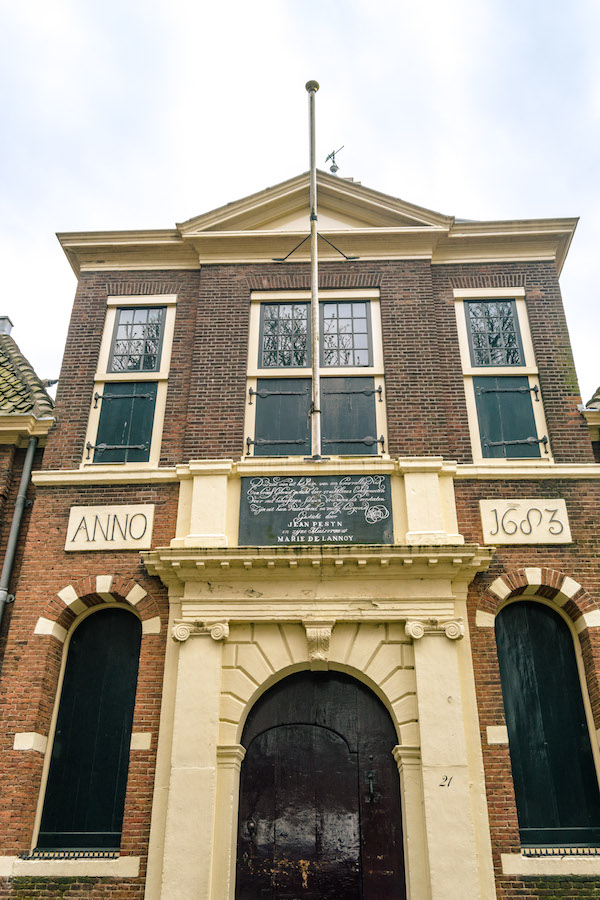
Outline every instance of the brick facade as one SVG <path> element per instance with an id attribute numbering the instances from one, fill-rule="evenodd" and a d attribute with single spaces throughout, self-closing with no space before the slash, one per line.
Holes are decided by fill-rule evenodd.
<path id="1" fill-rule="evenodd" d="M 0 682 L 0 748 L 5 785 L 0 810 L 3 856 L 25 855 L 30 851 L 45 755 L 12 749 L 15 733 L 49 734 L 59 682 L 63 645 L 54 635 L 35 633 L 40 617 L 69 631 L 77 618 L 58 594 L 69 586 L 85 608 L 111 601 L 124 605 L 135 584 L 146 592 L 135 608 L 142 621 L 160 619 L 160 632 L 143 634 L 133 732 L 151 733 L 150 750 L 131 750 L 121 854 L 141 857 L 140 874 L 137 878 L 21 876 L 0 880 L 0 898 L 140 898 L 144 896 L 162 696 L 165 651 L 168 639 L 169 595 L 159 578 L 149 576 L 137 551 L 70 553 L 64 550 L 69 510 L 74 506 L 154 503 L 156 507 L 152 547 L 168 547 L 177 527 L 179 483 L 165 478 L 141 483 L 43 483 L 36 488 L 34 509 L 26 514 L 27 539 L 15 568 L 16 602 L 5 620 L 5 661 Z M 321 289 L 379 288 L 380 294 L 390 457 L 442 457 L 462 465 L 473 463 L 454 306 L 453 289 L 523 287 L 555 464 L 594 464 L 588 429 L 576 406 L 580 403 L 555 264 L 549 261 L 435 265 L 425 259 L 329 262 L 320 264 Z M 204 265 L 198 270 L 85 271 L 79 278 L 56 402 L 56 418 L 42 462 L 46 473 L 80 468 L 109 296 L 178 295 L 160 463 L 162 469 L 197 460 L 239 459 L 243 451 L 250 296 L 252 291 L 310 289 L 309 264 L 289 262 L 281 265 L 250 263 Z M 574 543 L 499 548 L 488 571 L 475 577 L 468 592 L 468 612 L 497 895 L 502 900 L 596 897 L 600 877 L 502 875 L 501 854 L 520 851 L 518 826 L 508 745 L 488 745 L 486 727 L 505 724 L 493 628 L 476 624 L 477 610 L 495 614 L 502 601 L 489 587 L 502 575 L 513 596 L 520 596 L 528 585 L 523 570 L 537 566 L 544 574 L 539 594 L 552 601 L 567 576 L 582 587 L 562 608 L 574 626 L 583 614 L 600 609 L 599 534 L 600 479 L 484 479 L 472 477 L 454 480 L 459 531 L 467 543 L 483 543 L 478 500 L 517 497 L 566 499 Z M 5 544 L 23 453 L 4 446 L 0 451 L 0 550 Z M 600 729 L 600 628 L 584 628 L 581 634 L 581 653 L 595 726 Z M 109 599 L 98 588 L 98 576 L 112 576 Z"/>

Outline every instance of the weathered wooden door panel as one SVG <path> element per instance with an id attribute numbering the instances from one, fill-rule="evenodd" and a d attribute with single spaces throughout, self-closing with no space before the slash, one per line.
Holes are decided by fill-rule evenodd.
<path id="1" fill-rule="evenodd" d="M 341 673 L 300 673 L 279 683 L 258 702 L 247 721 L 242 741 L 248 750 L 242 768 L 239 817 L 238 862 L 236 900 L 301 900 L 401 900 L 405 897 L 398 773 L 391 751 L 395 743 L 394 729 L 386 709 L 366 687 Z"/>

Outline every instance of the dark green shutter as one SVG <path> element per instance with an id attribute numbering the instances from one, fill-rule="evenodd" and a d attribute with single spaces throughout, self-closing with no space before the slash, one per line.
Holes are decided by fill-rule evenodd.
<path id="1" fill-rule="evenodd" d="M 94 463 L 143 462 L 149 460 L 157 390 L 157 383 L 139 382 L 117 382 L 104 384 L 97 437 L 95 446 Z M 103 449 L 102 445 L 107 445 L 116 449 Z"/>
<path id="2" fill-rule="evenodd" d="M 524 845 L 582 844 L 597 847 L 600 843 L 600 796 L 571 633 L 561 616 L 549 607 L 536 602 L 517 602 L 504 608 L 496 619 L 496 639 L 521 839 Z"/>
<path id="3" fill-rule="evenodd" d="M 374 379 L 370 377 L 327 377 L 321 379 L 322 455 L 376 455 L 378 451 L 375 406 L 377 396 L 374 389 Z"/>
<path id="4" fill-rule="evenodd" d="M 141 623 L 133 614 L 117 609 L 107 609 L 89 616 L 76 629 L 70 642 L 53 746 L 38 843 L 40 849 L 118 849 L 120 845 L 141 637 Z"/>
<path id="5" fill-rule="evenodd" d="M 310 431 L 311 379 L 280 378 L 282 379 L 257 379 L 254 456 L 263 456 L 310 455 L 311 446 Z"/>
<path id="6" fill-rule="evenodd" d="M 482 447 L 483 458 L 539 458 L 541 454 L 532 406 L 532 394 L 527 376 L 483 376 L 473 378 L 476 404 Z M 529 443 L 516 443 L 528 439 L 534 439 Z"/>

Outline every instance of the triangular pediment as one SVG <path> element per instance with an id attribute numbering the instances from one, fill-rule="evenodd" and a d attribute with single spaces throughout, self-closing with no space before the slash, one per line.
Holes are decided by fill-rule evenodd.
<path id="1" fill-rule="evenodd" d="M 419 228 L 450 228 L 453 218 L 378 192 L 350 180 L 340 178 L 317 171 L 318 225 L 320 231 L 339 231 L 384 228 L 412 229 Z M 183 237 L 193 238 L 197 234 L 252 231 L 276 231 L 305 232 L 309 230 L 309 172 L 179 224 L 178 229 Z"/>

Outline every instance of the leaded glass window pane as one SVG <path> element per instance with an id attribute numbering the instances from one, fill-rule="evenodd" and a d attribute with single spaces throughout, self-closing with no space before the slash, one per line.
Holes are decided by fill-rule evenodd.
<path id="1" fill-rule="evenodd" d="M 261 305 L 261 338 L 259 352 L 259 366 L 263 368 L 294 367 L 306 367 L 310 365 L 309 352 L 308 307 L 307 303 L 271 303 Z"/>
<path id="2" fill-rule="evenodd" d="M 466 314 L 469 334 L 471 358 L 473 366 L 515 366 L 524 365 L 524 359 L 514 300 L 497 301 L 493 300 L 465 301 Z"/>
<path id="3" fill-rule="evenodd" d="M 133 309 L 118 309 L 113 344 L 109 368 L 109 372 L 157 371 L 160 367 L 160 357 L 165 317 L 165 307 L 142 307 Z"/>
<path id="4" fill-rule="evenodd" d="M 370 337 L 368 304 L 364 302 L 322 302 L 321 307 L 323 330 L 323 339 L 321 364 L 328 367 L 341 366 L 370 366 Z"/>

